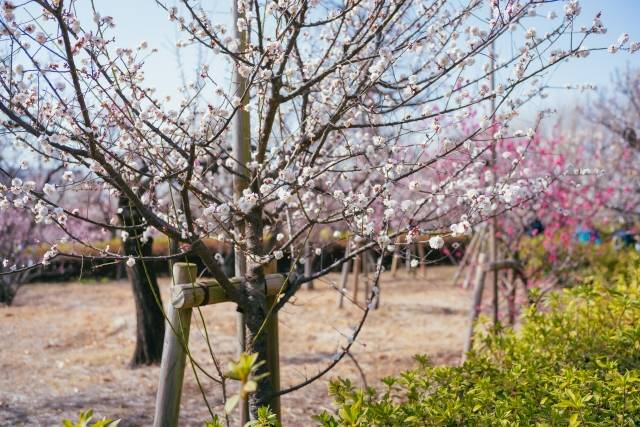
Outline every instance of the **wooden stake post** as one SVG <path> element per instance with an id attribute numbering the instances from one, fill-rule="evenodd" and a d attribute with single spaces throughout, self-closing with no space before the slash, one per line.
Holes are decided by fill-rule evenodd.
<path id="1" fill-rule="evenodd" d="M 348 260 L 343 263 L 342 268 L 341 275 L 341 279 L 339 287 L 340 293 L 339 297 L 338 308 L 343 308 L 344 302 L 344 297 L 347 290 L 347 283 L 350 267 L 351 269 L 351 260 Z M 346 243 L 345 253 L 345 257 L 350 254 L 350 244 L 351 242 L 349 238 L 347 238 Z"/>
<path id="2" fill-rule="evenodd" d="M 183 263 L 175 263 L 173 267 L 173 283 L 170 301 L 167 310 L 167 319 L 160 372 L 160 379 L 156 399 L 154 427 L 178 427 L 179 409 L 187 355 L 191 317 L 193 308 L 229 301 L 224 291 L 215 280 L 206 280 L 196 284 L 197 269 L 195 264 Z M 266 327 L 268 335 L 268 356 L 267 364 L 274 389 L 279 391 L 279 372 L 278 327 L 277 313 L 272 313 Z M 265 277 L 268 303 L 273 305 L 285 281 L 284 274 L 269 274 Z M 272 410 L 280 417 L 280 400 L 277 396 L 272 404 Z M 231 283 L 238 286 L 242 283 L 242 279 L 232 278 Z"/>
<path id="3" fill-rule="evenodd" d="M 305 260 L 304 265 L 304 273 L 305 277 L 310 277 L 313 273 L 313 256 L 310 247 L 309 243 L 307 242 L 304 247 L 304 256 Z M 307 290 L 313 290 L 314 288 L 313 280 L 310 280 L 307 284 Z"/>
<path id="4" fill-rule="evenodd" d="M 186 361 L 186 353 L 192 312 L 191 308 L 178 309 L 170 302 L 167 308 L 167 324 L 165 328 L 159 385 L 157 393 L 154 421 L 154 427 L 169 427 L 178 425 L 179 408 Z M 197 269 L 194 264 L 182 263 L 173 263 L 173 283 L 194 283 L 197 275 Z"/>
<path id="5" fill-rule="evenodd" d="M 474 327 L 480 311 L 486 276 L 490 272 L 499 272 L 502 270 L 511 270 L 514 274 L 518 274 L 522 275 L 520 263 L 515 260 L 506 259 L 486 264 L 486 253 L 480 252 L 478 256 L 478 266 L 476 270 L 475 285 L 472 303 L 469 314 L 469 321 L 468 330 L 464 345 L 462 361 L 464 361 L 467 353 L 471 350 L 473 343 Z M 515 287 L 515 283 L 512 285 Z"/>
<path id="6" fill-rule="evenodd" d="M 459 279 L 465 269 L 470 262 L 471 258 L 476 252 L 476 248 L 477 244 L 480 240 L 480 232 L 475 234 L 474 234 L 471 240 L 465 249 L 464 254 L 462 259 L 459 263 L 459 266 L 451 282 L 452 287 L 453 286 L 457 285 Z"/>
<path id="7" fill-rule="evenodd" d="M 393 254 L 392 258 L 391 269 L 391 274 L 392 278 L 395 278 L 397 274 L 398 264 L 398 262 L 400 257 L 399 250 L 396 243 Z"/>
<path id="8" fill-rule="evenodd" d="M 420 275 L 422 278 L 426 278 L 426 266 L 425 268 L 426 260 L 425 253 L 424 242 L 423 242 L 419 240 L 417 243 L 417 248 L 419 259 L 419 269 Z"/>
<path id="9" fill-rule="evenodd" d="M 463 360 L 472 347 L 473 343 L 474 324 L 480 312 L 480 308 L 484 289 L 486 271 L 485 270 L 485 262 L 486 256 L 483 252 L 478 255 L 478 266 L 476 270 L 476 274 L 473 298 L 469 316 L 469 321 L 468 330 L 463 351 Z"/>
<path id="10" fill-rule="evenodd" d="M 353 297 L 352 297 L 354 302 L 357 302 L 358 289 L 359 285 L 359 279 L 361 263 L 361 258 L 359 254 L 354 257 L 353 270 L 354 281 L 353 284 L 354 288 L 353 289 Z"/>

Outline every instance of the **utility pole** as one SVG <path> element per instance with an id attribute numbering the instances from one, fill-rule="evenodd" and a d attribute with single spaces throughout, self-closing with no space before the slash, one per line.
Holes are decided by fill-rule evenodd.
<path id="1" fill-rule="evenodd" d="M 249 160 L 251 147 L 250 124 L 250 115 L 247 108 L 249 101 L 249 94 L 247 88 L 247 79 L 239 73 L 237 67 L 233 67 L 233 86 L 235 95 L 241 98 L 240 106 L 236 112 L 233 125 L 234 132 L 232 154 L 236 162 L 236 169 L 233 177 L 234 199 L 238 200 L 248 186 L 249 182 L 248 170 L 246 166 Z M 246 20 L 246 12 L 238 10 L 238 4 L 237 0 L 232 0 L 232 24 L 234 37 L 238 42 L 238 48 L 237 53 L 241 55 L 246 51 L 248 32 L 238 30 L 238 19 Z M 238 355 L 246 351 L 246 323 L 244 313 L 238 311 L 236 321 L 236 331 L 238 346 Z M 246 256 L 237 244 L 234 248 L 235 268 L 235 277 L 246 277 Z M 249 420 L 248 402 L 243 400 L 239 403 L 240 415 L 240 425 L 244 426 Z M 237 235 L 235 239 L 243 239 L 245 232 L 245 225 L 243 220 L 239 220 L 234 224 Z"/>

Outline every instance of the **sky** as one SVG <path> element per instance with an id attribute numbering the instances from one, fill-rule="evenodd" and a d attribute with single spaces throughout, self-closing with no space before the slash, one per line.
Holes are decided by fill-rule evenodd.
<path id="1" fill-rule="evenodd" d="M 592 83 L 603 89 L 611 87 L 611 80 L 616 70 L 623 70 L 629 66 L 640 69 L 640 51 L 632 55 L 621 51 L 612 55 L 605 51 L 592 54 L 586 58 L 569 61 L 558 66 L 548 78 L 548 83 L 553 86 L 564 87 L 568 84 Z M 582 9 L 581 20 L 586 22 L 601 11 L 603 24 L 609 29 L 606 35 L 587 41 L 587 47 L 608 46 L 624 33 L 628 33 L 631 41 L 640 41 L 640 0 L 584 0 L 580 2 Z M 588 97 L 583 93 L 561 89 L 549 90 L 549 98 L 536 103 L 537 107 L 543 108 L 553 105 L 559 110 L 571 110 L 580 103 L 587 102 Z"/>
<path id="2" fill-rule="evenodd" d="M 164 95 L 174 93 L 181 80 L 176 54 L 175 43 L 180 37 L 173 23 L 169 22 L 166 13 L 155 5 L 155 0 L 95 0 L 96 6 L 103 16 L 108 15 L 114 17 L 117 25 L 114 31 L 119 46 L 136 46 L 143 40 L 147 41 L 151 47 L 157 47 L 160 51 L 148 60 L 145 68 L 149 84 L 158 88 L 159 93 Z M 605 51 L 595 53 L 584 59 L 572 60 L 562 64 L 547 74 L 544 79 L 548 85 L 561 88 L 548 90 L 548 98 L 536 101 L 526 107 L 524 114 L 532 114 L 540 109 L 552 106 L 562 112 L 571 111 L 579 104 L 588 102 L 588 95 L 579 91 L 562 89 L 568 84 L 590 83 L 602 88 L 610 87 L 611 78 L 616 70 L 621 70 L 629 66 L 640 68 L 640 51 L 633 55 L 623 52 L 612 55 Z M 631 41 L 640 41 L 640 0 L 581 0 L 582 13 L 579 19 L 581 23 L 590 24 L 592 19 L 598 12 L 602 12 L 602 20 L 609 32 L 605 35 L 594 38 L 587 42 L 587 47 L 606 47 L 613 42 L 623 33 L 629 33 Z M 216 0 L 208 2 L 212 19 L 224 23 L 230 23 L 231 7 L 231 0 Z M 182 56 L 183 68 L 188 76 L 199 60 L 196 50 L 183 50 Z M 228 69 L 222 64 L 210 64 L 211 68 L 224 75 L 228 82 Z M 540 27 L 544 28 L 546 18 L 540 17 Z M 559 3 L 556 9 L 560 11 L 563 5 Z"/>

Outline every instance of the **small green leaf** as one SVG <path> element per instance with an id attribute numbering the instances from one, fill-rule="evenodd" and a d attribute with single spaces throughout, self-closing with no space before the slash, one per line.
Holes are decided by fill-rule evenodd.
<path id="1" fill-rule="evenodd" d="M 228 414 L 232 412 L 235 407 L 238 403 L 240 398 L 240 396 L 236 394 L 237 395 L 230 396 L 227 400 L 225 404 L 225 412 Z"/>
<path id="2" fill-rule="evenodd" d="M 577 413 L 575 413 L 571 415 L 569 419 L 569 427 L 577 427 L 579 424 L 578 418 L 579 414 Z"/>

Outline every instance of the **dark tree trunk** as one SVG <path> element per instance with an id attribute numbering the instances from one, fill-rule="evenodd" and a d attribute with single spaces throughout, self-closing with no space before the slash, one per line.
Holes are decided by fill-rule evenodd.
<path id="1" fill-rule="evenodd" d="M 165 325 L 160 294 L 155 269 L 152 262 L 136 260 L 135 264 L 127 269 L 132 287 L 136 311 L 136 347 L 130 365 L 133 367 L 156 364 L 161 361 Z M 134 257 L 147 256 L 152 256 L 152 237 L 143 242 L 142 235 L 145 227 L 137 227 L 129 233 L 128 238 L 123 242 L 123 246 L 125 255 Z M 121 210 L 120 216 L 123 223 L 129 226 L 141 224 L 141 219 L 134 208 L 129 208 L 126 199 L 120 203 Z"/>
<path id="2" fill-rule="evenodd" d="M 29 282 L 39 275 L 40 268 L 36 269 L 31 269 L 6 275 L 0 278 L 0 306 L 4 305 L 8 306 L 12 305 L 13 301 L 22 285 Z M 6 274 L 6 271 L 2 272 Z"/>
<path id="3" fill-rule="evenodd" d="M 258 360 L 266 362 L 268 355 L 268 331 L 264 326 L 268 310 L 267 306 L 264 270 L 262 266 L 249 259 L 247 263 L 247 287 L 245 291 L 248 299 L 245 314 L 247 330 L 247 352 L 252 353 L 258 353 Z M 262 242 L 263 225 L 262 218 L 262 211 L 256 208 L 249 215 L 245 226 L 247 245 L 250 253 L 262 255 L 263 251 Z M 250 395 L 248 404 L 251 419 L 256 420 L 258 408 L 269 405 L 273 411 L 271 401 L 274 388 L 271 377 L 267 376 L 259 381 L 255 392 Z M 268 373 L 268 363 L 265 363 L 256 370 L 258 375 Z"/>
<path id="4" fill-rule="evenodd" d="M 15 284 L 8 280 L 0 280 L 0 306 L 4 305 L 9 306 L 11 305 L 17 293 L 19 286 Z"/>
<path id="5" fill-rule="evenodd" d="M 268 338 L 266 328 L 263 326 L 266 319 L 266 299 L 262 294 L 255 298 L 251 298 L 252 303 L 246 315 L 248 351 L 250 353 L 258 353 L 258 360 L 267 362 L 268 353 Z M 274 388 L 271 377 L 267 377 L 260 379 L 255 393 L 250 394 L 249 399 L 249 410 L 251 419 L 256 420 L 258 408 L 268 406 L 274 409 L 271 400 Z M 266 363 L 257 369 L 256 374 L 260 375 L 268 372 L 268 364 Z M 264 287 L 264 275 L 261 280 L 256 280 L 256 284 L 261 282 Z"/>
<path id="6" fill-rule="evenodd" d="M 161 310 L 161 300 L 155 271 L 150 262 L 137 261 L 135 265 L 128 269 L 136 310 L 136 347 L 131 362 L 132 367 L 155 364 L 161 361 L 165 323 L 163 314 Z M 134 256 L 140 250 L 142 256 L 152 256 L 152 241 L 150 237 L 147 242 L 143 243 L 138 240 L 128 239 L 125 243 L 125 254 Z"/>

